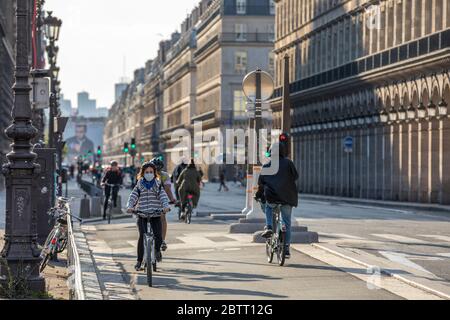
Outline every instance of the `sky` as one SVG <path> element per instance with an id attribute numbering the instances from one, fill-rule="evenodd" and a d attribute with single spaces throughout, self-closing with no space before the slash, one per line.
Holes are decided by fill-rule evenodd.
<path id="1" fill-rule="evenodd" d="M 182 22 L 200 0 L 167 0 L 161 1 L 146 0 L 45 0 L 45 10 L 50 11 L 63 21 L 58 44 L 59 50 L 57 63 L 60 67 L 60 78 L 63 97 L 72 101 L 72 108 L 77 106 L 77 92 L 86 91 L 90 93 L 90 97 L 97 100 L 97 107 L 111 107 L 114 101 L 114 85 L 124 76 L 131 80 L 135 69 L 143 67 L 146 61 L 156 56 L 159 41 L 169 38 L 171 33 L 179 29 Z"/>

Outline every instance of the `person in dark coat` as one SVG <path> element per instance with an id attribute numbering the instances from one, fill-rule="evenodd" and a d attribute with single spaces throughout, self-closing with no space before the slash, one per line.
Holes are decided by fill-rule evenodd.
<path id="1" fill-rule="evenodd" d="M 299 175 L 293 162 L 285 156 L 283 152 L 280 152 L 279 157 L 279 167 L 277 172 L 272 175 L 260 175 L 258 181 L 258 190 L 255 195 L 256 199 L 264 204 L 263 206 L 266 216 L 266 226 L 261 236 L 268 238 L 272 236 L 273 209 L 278 205 L 281 205 L 281 211 L 283 222 L 286 228 L 286 258 L 290 257 L 289 249 L 291 237 L 291 222 L 292 208 L 298 206 L 298 191 L 296 183 L 299 177 Z M 263 168 L 269 168 L 271 165 L 271 161 L 263 166 Z"/>
<path id="2" fill-rule="evenodd" d="M 187 198 L 190 193 L 193 197 L 193 202 L 194 208 L 197 207 L 198 202 L 200 197 L 200 183 L 201 179 L 200 175 L 197 170 L 193 159 L 187 167 L 180 175 L 177 181 L 177 185 L 179 185 L 179 191 L 180 199 L 183 209 L 186 202 Z"/>
<path id="3" fill-rule="evenodd" d="M 229 189 L 225 182 L 225 169 L 223 168 L 221 168 L 219 174 L 220 185 L 218 191 L 221 192 L 222 188 L 223 187 L 228 193 Z"/>
<path id="4" fill-rule="evenodd" d="M 117 198 L 119 189 L 123 182 L 123 176 L 117 161 L 112 161 L 110 167 L 107 168 L 104 175 L 102 179 L 101 185 L 105 190 L 105 197 L 104 206 L 103 219 L 106 220 L 106 212 L 108 208 L 108 202 L 112 192 L 112 197 L 114 208 L 117 207 Z"/>

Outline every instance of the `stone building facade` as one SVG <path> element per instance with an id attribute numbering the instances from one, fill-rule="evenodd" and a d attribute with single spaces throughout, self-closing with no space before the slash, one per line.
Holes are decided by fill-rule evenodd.
<path id="1" fill-rule="evenodd" d="M 292 111 L 293 158 L 301 174 L 299 185 L 301 192 L 336 196 L 446 204 L 450 203 L 450 120 L 446 108 L 450 100 L 450 0 L 321 1 L 277 0 L 276 5 L 276 90 L 272 105 L 275 113 L 279 114 L 281 104 L 283 71 L 282 66 L 284 55 L 290 56 L 290 87 Z M 353 141 L 352 148 L 344 148 L 344 140 Z"/>
<path id="2" fill-rule="evenodd" d="M 15 40 L 15 1 L 1 1 L 0 4 L 0 165 L 6 161 L 6 155 L 10 150 L 10 145 L 11 141 L 5 135 L 4 130 L 11 124 L 11 110 L 13 103 L 13 96 L 12 87 L 14 80 L 14 76 L 15 50 L 14 46 Z M 0 190 L 4 189 L 4 179 L 3 175 L 0 175 Z"/>
<path id="3" fill-rule="evenodd" d="M 183 151 L 177 149 L 178 142 L 171 139 L 174 131 L 178 129 L 188 130 L 193 135 L 195 121 L 202 121 L 206 135 L 224 132 L 226 128 L 246 128 L 248 124 L 245 112 L 246 102 L 242 90 L 242 78 L 247 72 L 259 68 L 274 73 L 274 57 L 273 52 L 275 6 L 272 0 L 202 0 L 181 24 L 180 32 L 173 33 L 170 40 L 161 42 L 157 57 L 147 62 L 142 80 L 135 78 L 111 109 L 105 133 L 105 160 L 124 157 L 122 150 L 124 142 L 136 137 L 139 155 L 136 159 L 136 165 L 143 159 L 148 160 L 157 155 L 161 154 L 165 157 L 169 172 L 173 169 L 176 163 L 172 157 L 174 152 Z M 206 178 L 218 178 L 218 166 L 205 166 L 203 168 Z M 198 146 L 201 151 L 215 145 L 218 142 L 208 141 Z"/>

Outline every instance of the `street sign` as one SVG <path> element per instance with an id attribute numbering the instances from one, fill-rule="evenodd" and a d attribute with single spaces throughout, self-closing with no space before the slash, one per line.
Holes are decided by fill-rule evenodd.
<path id="1" fill-rule="evenodd" d="M 351 153 L 353 150 L 353 137 L 349 136 L 348 136 L 343 139 L 344 148 L 344 152 L 349 153 Z"/>
<path id="2" fill-rule="evenodd" d="M 32 93 L 30 96 L 33 105 L 35 109 L 43 109 L 48 108 L 50 103 L 49 100 L 50 93 L 49 90 L 49 79 L 47 78 L 34 78 L 32 84 Z"/>
<path id="3" fill-rule="evenodd" d="M 243 90 L 245 95 L 251 102 L 255 102 L 256 92 L 256 76 L 259 72 L 261 76 L 261 101 L 265 101 L 269 99 L 272 95 L 274 91 L 274 83 L 273 79 L 270 74 L 264 71 L 256 70 L 246 75 L 243 81 Z"/>

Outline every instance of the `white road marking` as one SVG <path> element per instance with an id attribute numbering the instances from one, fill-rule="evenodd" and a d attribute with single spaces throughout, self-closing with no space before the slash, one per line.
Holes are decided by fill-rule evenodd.
<path id="1" fill-rule="evenodd" d="M 358 208 L 367 209 L 371 209 L 379 211 L 381 210 L 384 211 L 389 211 L 398 213 L 403 214 L 411 214 L 412 212 L 410 211 L 395 209 L 386 208 L 382 207 L 367 206 L 361 205 L 357 205 L 345 204 L 346 206 Z"/>
<path id="2" fill-rule="evenodd" d="M 439 240 L 446 242 L 450 242 L 450 238 L 449 236 L 437 235 L 419 235 L 423 237 L 431 238 Z"/>
<path id="3" fill-rule="evenodd" d="M 379 251 L 379 253 L 383 255 L 385 257 L 394 262 L 399 263 L 414 269 L 433 275 L 433 274 L 419 265 L 413 262 L 408 259 L 408 255 L 396 252 L 384 251 Z"/>
<path id="4" fill-rule="evenodd" d="M 354 236 L 346 234 L 338 233 L 331 233 L 319 232 L 319 236 L 320 235 L 339 238 L 348 239 L 362 240 L 365 239 L 357 236 Z"/>
<path id="5" fill-rule="evenodd" d="M 185 236 L 175 237 L 179 240 L 185 242 L 183 243 L 188 243 L 194 245 L 211 246 L 215 246 L 216 244 L 217 243 L 205 237 L 201 236 L 197 236 L 189 235 L 190 236 Z"/>
<path id="6" fill-rule="evenodd" d="M 224 251 L 237 251 L 241 250 L 241 248 L 225 248 Z"/>
<path id="7" fill-rule="evenodd" d="M 212 252 L 216 250 L 213 249 L 205 249 L 201 250 L 198 250 L 198 252 Z"/>
<path id="8" fill-rule="evenodd" d="M 391 240 L 404 243 L 413 244 L 428 244 L 431 242 L 424 241 L 422 240 L 409 237 L 392 234 L 372 234 L 372 236 L 374 236 Z"/>
<path id="9" fill-rule="evenodd" d="M 369 290 L 370 289 L 374 289 L 381 288 L 406 299 L 417 300 L 433 299 L 434 300 L 442 300 L 442 298 L 410 285 L 382 273 L 378 275 L 370 272 L 366 267 L 339 254 L 337 254 L 331 250 L 318 246 L 292 244 L 291 247 L 296 250 L 313 258 L 321 261 L 340 269 L 349 274 L 365 282 Z"/>
<path id="10" fill-rule="evenodd" d="M 437 255 L 448 258 L 450 258 L 450 253 L 437 253 Z"/>

